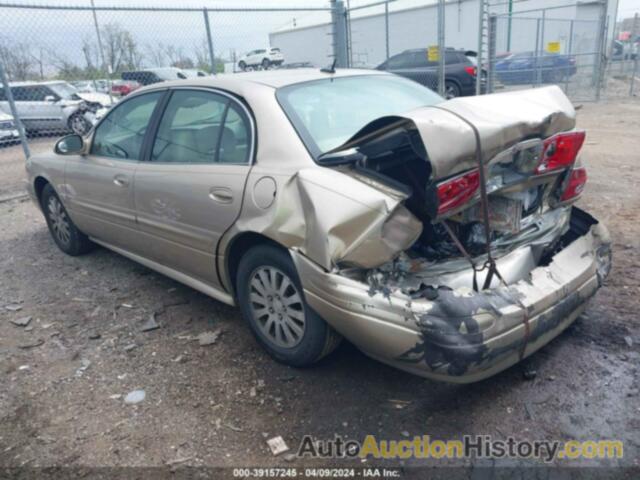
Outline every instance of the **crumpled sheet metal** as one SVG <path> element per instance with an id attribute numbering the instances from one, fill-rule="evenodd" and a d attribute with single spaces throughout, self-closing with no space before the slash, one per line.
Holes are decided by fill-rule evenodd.
<path id="1" fill-rule="evenodd" d="M 289 248 L 294 248 L 327 270 L 333 269 L 339 261 L 365 268 L 371 268 L 390 260 L 400 252 L 413 244 L 422 231 L 422 223 L 409 212 L 401 203 L 406 197 L 398 192 L 384 191 L 374 188 L 336 170 L 320 168 L 300 169 L 292 176 L 278 178 L 278 191 L 275 205 L 267 211 L 253 208 L 244 211 L 236 225 L 239 230 L 258 232 Z M 384 224 L 389 219 L 392 228 L 385 229 Z M 403 229 L 399 239 L 396 234 Z"/>
<path id="2" fill-rule="evenodd" d="M 575 126 L 575 108 L 557 85 L 536 89 L 470 97 L 459 97 L 434 106 L 421 107 L 397 116 L 388 116 L 374 121 L 383 126 L 378 130 L 371 131 L 367 125 L 360 132 L 369 132 L 362 136 L 358 134 L 343 145 L 331 151 L 336 152 L 366 144 L 371 139 L 392 128 L 417 129 L 427 152 L 432 170 L 432 179 L 438 180 L 477 166 L 476 153 L 476 140 L 473 130 L 469 124 L 456 115 L 461 116 L 477 128 L 480 136 L 483 162 L 487 163 L 499 153 L 526 139 L 538 137 L 546 138 L 562 131 L 572 130 Z"/>
<path id="3" fill-rule="evenodd" d="M 553 257 L 550 264 L 533 269 L 528 277 L 509 285 L 478 292 L 467 287 L 434 289 L 431 296 L 415 299 L 402 292 L 400 287 L 372 292 L 365 283 L 333 273 L 322 272 L 297 255 L 293 255 L 309 304 L 342 335 L 369 355 L 393 366 L 428 378 L 463 383 L 480 380 L 500 371 L 534 352 L 557 335 L 576 318 L 607 276 L 611 263 L 609 234 L 602 224 L 594 224 L 586 232 Z"/>
<path id="4" fill-rule="evenodd" d="M 573 129 L 575 125 L 575 111 L 570 101 L 558 86 L 552 86 L 543 88 L 521 91 L 470 97 L 462 97 L 451 100 L 438 106 L 462 116 L 476 127 L 480 135 L 482 150 L 482 158 L 486 162 L 502 151 L 527 138 L 538 137 L 546 138 L 559 132 Z M 469 125 L 453 114 L 438 108 L 423 107 L 402 115 L 412 120 L 420 134 L 431 161 L 434 179 L 442 178 L 475 167 L 477 163 L 475 157 L 476 144 L 473 132 Z"/>

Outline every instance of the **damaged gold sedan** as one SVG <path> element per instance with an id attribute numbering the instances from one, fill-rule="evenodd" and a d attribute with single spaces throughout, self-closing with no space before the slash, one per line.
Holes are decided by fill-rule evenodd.
<path id="1" fill-rule="evenodd" d="M 410 81 L 386 73 L 352 70 L 335 72 L 310 70 L 259 72 L 159 84 L 137 91 L 112 109 L 86 138 L 71 136 L 59 140 L 54 155 L 33 156 L 27 163 L 29 193 L 42 209 L 55 242 L 68 255 L 87 253 L 96 242 L 226 303 L 238 305 L 257 339 L 275 359 L 294 366 L 308 366 L 332 351 L 343 336 L 372 358 L 424 377 L 453 382 L 473 382 L 499 372 L 539 349 L 566 328 L 581 312 L 609 273 L 612 258 L 607 228 L 572 204 L 582 195 L 587 173 L 577 158 L 586 134 L 575 129 L 575 110 L 558 87 L 445 101 L 429 90 Z"/>

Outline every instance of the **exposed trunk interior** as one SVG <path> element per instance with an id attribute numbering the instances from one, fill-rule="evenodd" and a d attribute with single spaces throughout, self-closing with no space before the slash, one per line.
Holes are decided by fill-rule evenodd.
<path id="1" fill-rule="evenodd" d="M 432 170 L 427 151 L 417 130 L 406 123 L 399 123 L 393 127 L 350 150 L 349 162 L 337 168 L 372 177 L 408 194 L 405 206 L 423 223 L 423 231 L 419 239 L 397 259 L 376 270 L 385 276 L 398 274 L 402 271 L 416 273 L 424 272 L 425 282 L 470 269 L 470 263 L 444 227 L 445 221 L 470 257 L 482 257 L 486 252 L 486 238 L 479 193 L 450 215 L 438 216 L 437 184 L 447 179 L 432 179 Z M 520 246 L 529 245 L 531 250 L 527 258 L 514 275 L 505 275 L 509 281 L 517 281 L 550 256 L 569 229 L 570 208 L 565 205 L 558 205 L 557 191 L 567 175 L 565 169 L 546 174 L 532 173 L 539 159 L 542 146 L 541 138 L 528 139 L 496 156 L 488 164 L 486 170 L 491 230 L 489 239 L 492 253 L 497 256 L 503 256 Z M 339 155 L 334 155 L 335 164 L 340 164 Z M 418 290 L 425 285 L 416 284 L 412 288 Z"/>

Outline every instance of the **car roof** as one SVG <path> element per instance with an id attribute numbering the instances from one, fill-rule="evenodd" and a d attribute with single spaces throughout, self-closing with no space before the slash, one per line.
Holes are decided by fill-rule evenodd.
<path id="1" fill-rule="evenodd" d="M 62 84 L 66 84 L 70 83 L 64 80 L 54 80 L 52 81 L 41 81 L 43 82 L 30 81 L 10 82 L 10 86 L 14 87 L 15 86 L 26 86 L 49 85 Z"/>
<path id="2" fill-rule="evenodd" d="M 257 71 L 227 74 L 220 74 L 216 76 L 194 78 L 165 82 L 161 84 L 155 84 L 148 87 L 171 86 L 210 86 L 233 90 L 239 90 L 252 84 L 270 87 L 275 89 L 294 84 L 323 79 L 367 75 L 389 75 L 387 73 L 374 70 L 360 69 L 336 69 L 335 73 L 325 73 L 316 68 L 301 68 L 290 70 L 278 70 Z M 238 88 L 232 88 L 235 84 Z"/>

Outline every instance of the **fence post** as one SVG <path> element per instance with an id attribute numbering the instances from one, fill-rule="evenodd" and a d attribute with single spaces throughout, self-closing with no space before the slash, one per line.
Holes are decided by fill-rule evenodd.
<path id="1" fill-rule="evenodd" d="M 112 105 L 114 102 L 112 92 L 111 76 L 113 73 L 111 70 L 111 65 L 107 65 L 104 53 L 102 41 L 95 7 L 94 0 L 91 0 L 91 5 L 94 27 L 96 31 L 96 35 L 100 57 L 102 62 L 103 68 L 107 69 L 107 78 L 108 80 L 107 85 L 110 102 Z"/>
<path id="2" fill-rule="evenodd" d="M 348 51 L 346 25 L 346 10 L 342 0 L 331 0 L 332 24 L 333 48 L 334 59 L 337 67 L 348 68 Z"/>
<path id="3" fill-rule="evenodd" d="M 488 35 L 488 51 L 487 74 L 486 93 L 493 93 L 494 89 L 494 81 L 493 72 L 495 64 L 496 54 L 496 44 L 497 22 L 497 16 L 493 14 L 489 16 Z M 478 65 L 477 75 L 481 75 L 482 66 Z"/>
<path id="4" fill-rule="evenodd" d="M 566 53 L 569 58 L 572 52 L 573 40 L 574 24 L 574 20 L 570 20 L 570 28 L 569 35 L 567 52 Z M 568 73 L 566 76 L 565 74 L 565 94 L 568 95 L 568 91 L 570 76 Z M 579 68 L 578 64 L 575 68 Z"/>
<path id="5" fill-rule="evenodd" d="M 640 56 L 640 51 L 636 51 L 635 54 L 636 55 L 633 64 L 633 68 L 631 76 L 630 85 L 629 96 L 634 96 L 634 89 L 635 77 L 637 73 L 638 67 L 638 56 Z M 633 25 L 631 38 L 634 43 L 638 34 L 638 30 L 640 26 L 638 13 L 635 13 Z"/>
<path id="6" fill-rule="evenodd" d="M 479 0 L 479 15 L 478 36 L 477 61 L 478 68 L 481 68 L 483 60 L 483 50 L 485 27 L 485 23 L 487 11 L 487 0 Z M 476 75 L 476 95 L 482 95 L 481 80 L 481 75 Z"/>
<path id="7" fill-rule="evenodd" d="M 438 38 L 438 65 L 437 69 L 438 79 L 438 92 L 441 96 L 445 96 L 445 0 L 438 0 L 438 10 L 437 8 L 438 16 L 437 30 Z"/>
<path id="8" fill-rule="evenodd" d="M 532 77 L 533 81 L 532 82 L 532 87 L 535 87 L 538 75 L 540 50 L 539 48 L 540 42 L 540 19 L 536 19 L 536 31 L 535 46 L 534 50 L 535 54 L 534 63 L 534 71 Z"/>
<path id="9" fill-rule="evenodd" d="M 217 73 L 216 71 L 214 51 L 213 43 L 210 26 L 209 20 L 208 9 L 203 7 L 203 12 L 207 42 L 211 65 L 211 73 L 215 75 Z"/>
<path id="10" fill-rule="evenodd" d="M 542 15 L 540 33 L 540 45 L 538 53 L 537 63 L 536 82 L 537 86 L 541 85 L 543 81 L 544 58 L 545 44 L 544 45 L 545 37 L 545 30 L 546 10 L 542 10 Z"/>
<path id="11" fill-rule="evenodd" d="M 607 21 L 607 0 L 601 0 L 601 13 L 599 19 L 596 55 L 596 60 L 594 63 L 594 74 L 593 82 L 595 86 L 595 100 L 599 102 L 601 95 L 602 82 L 604 75 L 604 71 L 606 68 L 606 62 L 604 58 L 604 48 L 606 40 Z"/>
<path id="12" fill-rule="evenodd" d="M 386 55 L 386 59 L 389 59 L 390 55 L 390 50 L 389 27 L 389 9 L 388 0 L 386 0 L 384 6 L 385 4 L 385 39 Z"/>
<path id="13" fill-rule="evenodd" d="M 7 75 L 4 69 L 2 62 L 0 62 L 0 77 L 3 88 L 10 107 L 11 113 L 13 117 L 20 136 L 21 143 L 26 160 L 30 159 L 31 153 L 27 141 L 27 137 L 17 111 Z"/>

